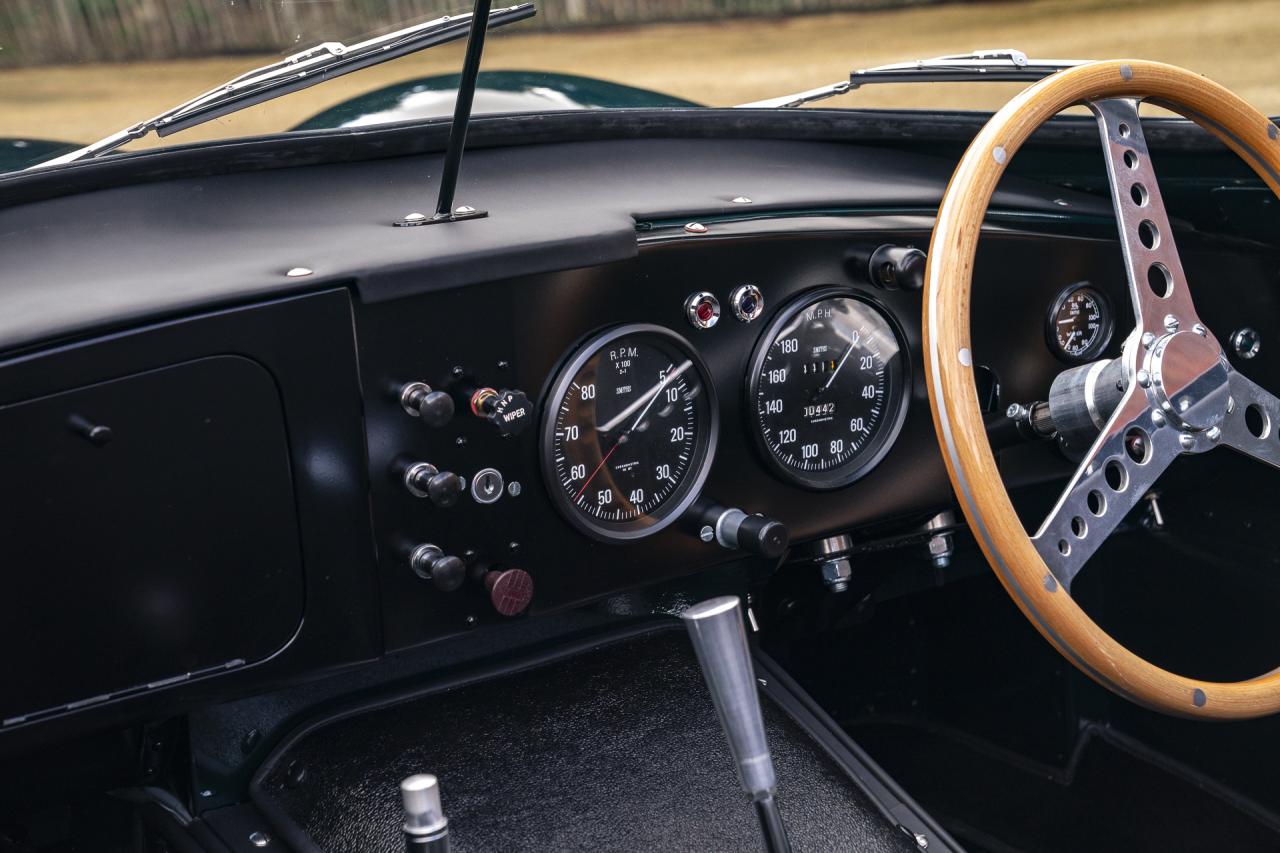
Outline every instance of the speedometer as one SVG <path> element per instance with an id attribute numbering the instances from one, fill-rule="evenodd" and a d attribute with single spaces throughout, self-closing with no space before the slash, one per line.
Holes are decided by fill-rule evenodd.
<path id="1" fill-rule="evenodd" d="M 851 291 L 832 288 L 809 293 L 784 308 L 767 329 L 753 356 L 747 386 L 748 408 L 757 445 L 771 468 L 783 479 L 810 489 L 830 489 L 847 485 L 867 473 L 886 453 L 905 418 L 907 369 L 906 356 L 899 332 L 887 314 L 867 299 Z"/>
<path id="2" fill-rule="evenodd" d="M 576 527 L 601 540 L 630 540 L 653 534 L 677 519 L 695 498 L 708 472 L 715 444 L 718 417 L 714 394 L 701 359 L 679 335 L 657 326 L 631 325 L 609 330 L 587 341 L 569 359 L 552 384 L 545 408 L 542 431 L 543 474 L 555 504 Z"/>

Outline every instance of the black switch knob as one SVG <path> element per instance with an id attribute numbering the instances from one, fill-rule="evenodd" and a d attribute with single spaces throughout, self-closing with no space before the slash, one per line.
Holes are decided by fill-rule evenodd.
<path id="1" fill-rule="evenodd" d="M 432 544 L 421 544 L 414 548 L 409 559 L 410 565 L 416 574 L 425 579 L 430 580 L 439 590 L 447 592 L 456 590 L 464 583 L 466 576 L 466 565 L 460 557 L 445 555 L 441 548 Z"/>
<path id="2" fill-rule="evenodd" d="M 405 411 L 412 416 L 421 418 L 428 426 L 435 427 L 445 426 L 452 418 L 456 409 L 452 397 L 444 392 L 434 390 L 423 382 L 411 382 L 401 388 L 399 396 L 400 402 Z"/>
<path id="3" fill-rule="evenodd" d="M 872 253 L 868 265 L 868 274 L 873 284 L 889 290 L 919 290 L 923 288 L 927 257 L 924 251 L 914 248 L 885 244 L 879 247 Z"/>
<path id="4" fill-rule="evenodd" d="M 510 389 L 498 391 L 491 388 L 481 388 L 472 394 L 470 404 L 473 414 L 486 420 L 495 425 L 503 436 L 511 436 L 518 435 L 532 422 L 534 411 L 532 403 L 523 391 Z"/>
<path id="5" fill-rule="evenodd" d="M 730 550 L 742 550 L 770 559 L 778 559 L 786 550 L 789 543 L 789 531 L 783 523 L 759 514 L 749 515 L 740 509 L 724 507 L 712 504 L 702 511 L 699 535 L 705 541 L 713 541 Z"/>
<path id="6" fill-rule="evenodd" d="M 415 496 L 429 498 L 437 507 L 452 507 L 463 493 L 465 485 L 463 478 L 452 472 L 438 470 L 435 466 L 425 462 L 417 462 L 408 466 L 404 473 L 404 483 L 409 492 Z"/>

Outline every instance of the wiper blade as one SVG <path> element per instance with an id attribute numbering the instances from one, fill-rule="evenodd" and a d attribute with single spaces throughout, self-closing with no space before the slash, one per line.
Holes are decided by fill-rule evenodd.
<path id="1" fill-rule="evenodd" d="M 152 132 L 164 137 L 240 110 L 382 62 L 465 37 L 470 31 L 472 14 L 459 14 L 430 20 L 348 46 L 340 42 L 326 42 L 246 73 L 145 121 L 140 122 L 84 147 L 27 168 L 34 169 L 97 157 Z M 492 11 L 488 19 L 488 27 L 493 28 L 527 19 L 536 13 L 531 2 Z"/>
<path id="2" fill-rule="evenodd" d="M 1067 68 L 1082 64 L 1088 60 L 1049 60 L 1029 59 L 1025 53 L 1011 49 L 994 49 L 891 64 L 853 71 L 848 80 L 780 97 L 742 104 L 738 108 L 793 108 L 812 102 L 844 94 L 867 85 L 887 83 L 944 82 L 1002 82 L 1035 81 Z"/>

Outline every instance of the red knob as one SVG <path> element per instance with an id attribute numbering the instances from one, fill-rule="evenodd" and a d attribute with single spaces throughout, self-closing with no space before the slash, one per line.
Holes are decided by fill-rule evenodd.
<path id="1" fill-rule="evenodd" d="M 527 609 L 533 596 L 533 580 L 526 571 L 516 568 L 498 570 L 491 570 L 484 577 L 484 583 L 494 607 L 502 616 L 515 616 Z"/>

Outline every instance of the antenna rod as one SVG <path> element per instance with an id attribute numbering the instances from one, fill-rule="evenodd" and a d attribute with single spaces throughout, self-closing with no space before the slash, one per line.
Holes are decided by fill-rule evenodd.
<path id="1" fill-rule="evenodd" d="M 441 175 L 441 183 L 436 212 L 433 218 L 437 221 L 483 216 L 485 212 L 474 210 L 463 211 L 464 217 L 453 209 L 456 186 L 471 114 L 479 69 L 487 31 L 492 0 L 476 0 L 450 133 Z"/>

